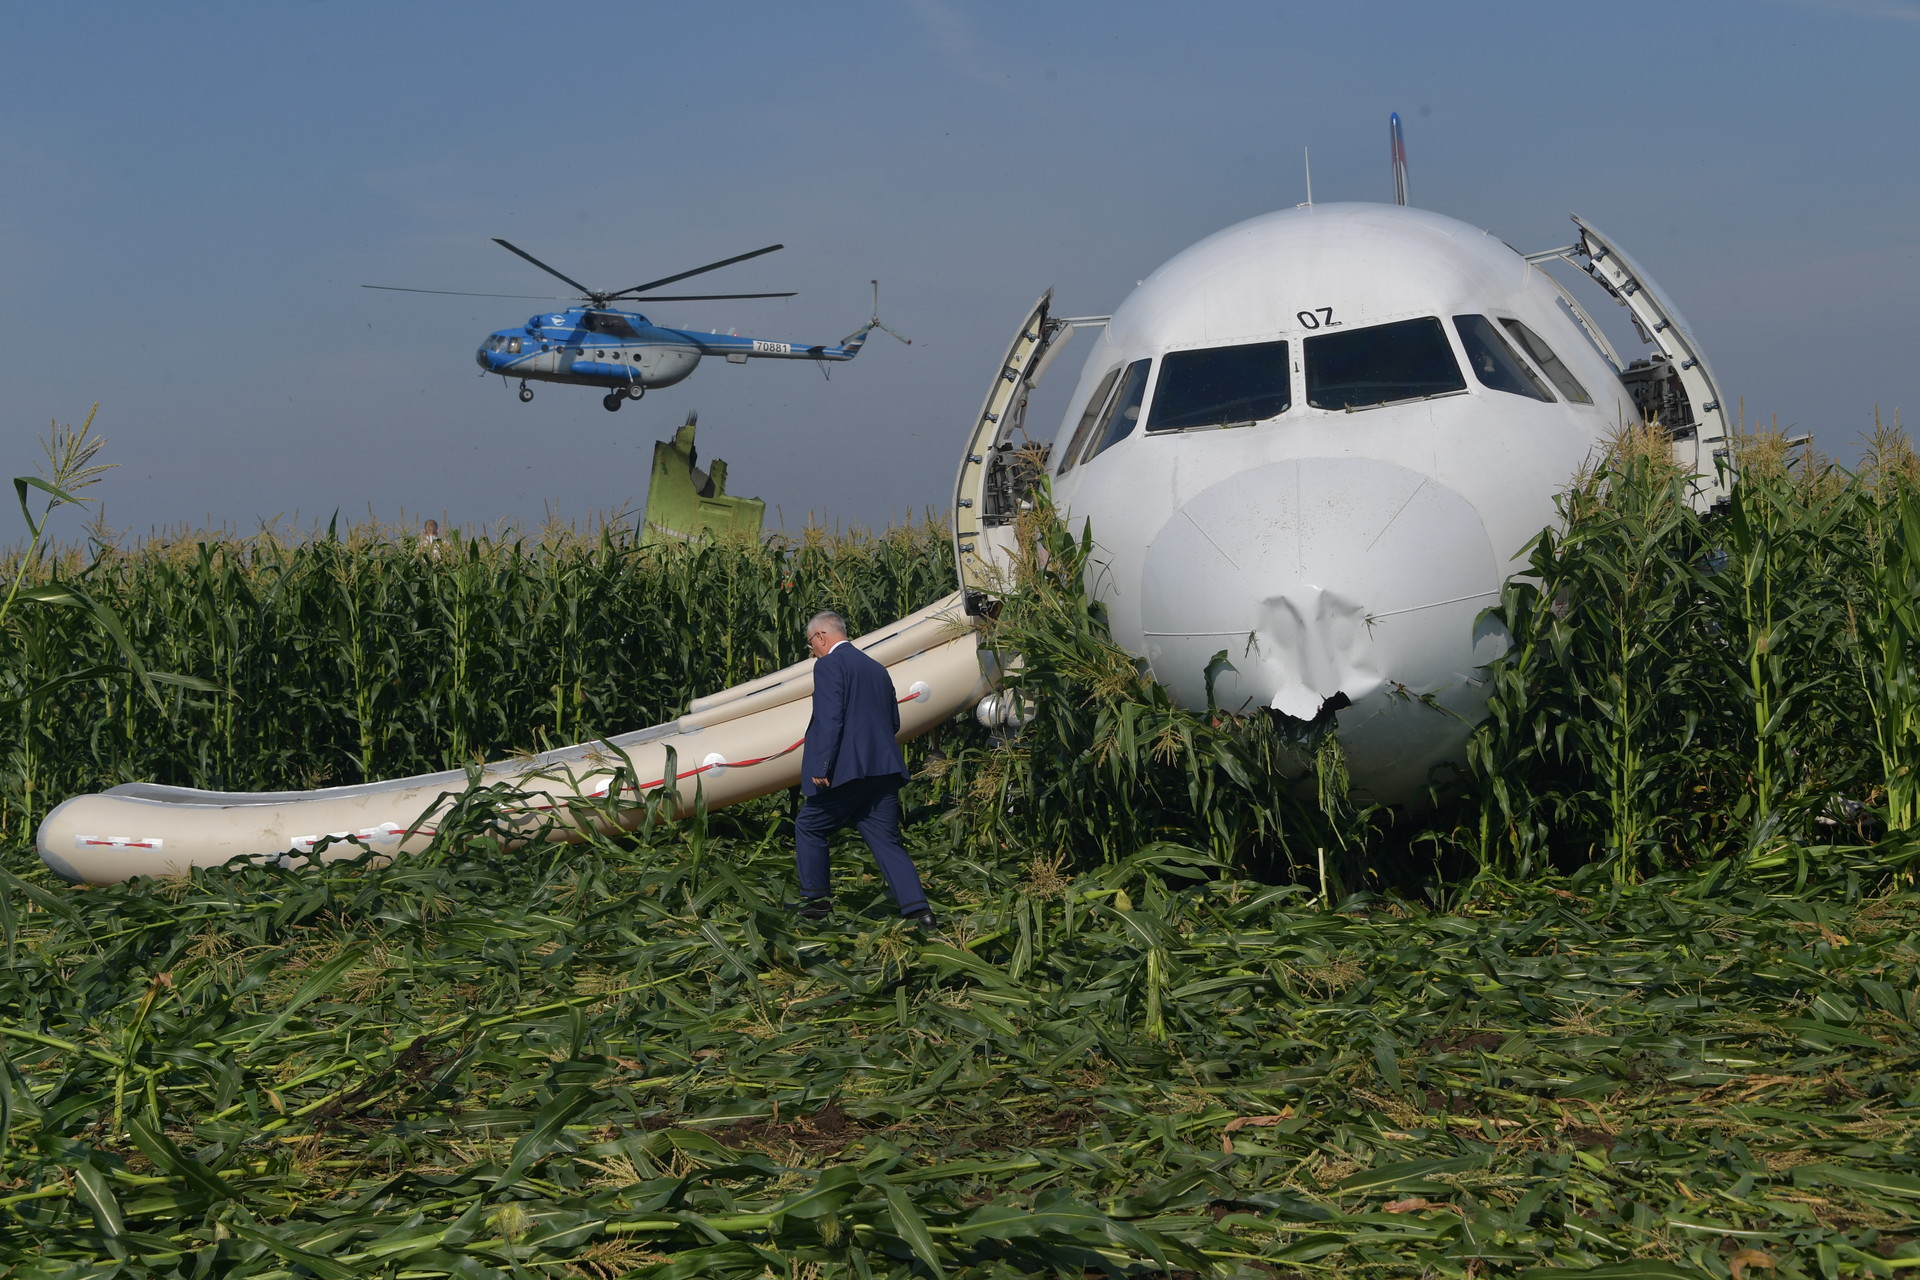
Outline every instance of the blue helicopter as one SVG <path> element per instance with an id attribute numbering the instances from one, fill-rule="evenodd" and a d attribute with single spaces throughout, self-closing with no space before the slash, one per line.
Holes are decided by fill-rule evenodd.
<path id="1" fill-rule="evenodd" d="M 704 356 L 723 356 L 730 363 L 743 364 L 750 359 L 796 359 L 826 363 L 852 360 L 876 328 L 910 345 L 911 340 L 880 322 L 877 311 L 877 281 L 873 282 L 874 309 L 868 322 L 836 344 L 805 344 L 665 327 L 611 305 L 621 301 L 698 301 L 792 297 L 793 292 L 704 295 L 657 295 L 649 291 L 784 248 L 779 243 L 614 292 L 592 290 L 502 238 L 494 242 L 573 287 L 584 304 L 535 315 L 519 327 L 493 332 L 475 353 L 481 370 L 519 381 L 519 398 L 524 402 L 534 399 L 532 380 L 605 388 L 603 406 L 616 412 L 626 399 L 639 400 L 648 388 L 672 386 L 689 376 Z M 542 297 L 365 285 L 373 289 L 481 297 Z"/>

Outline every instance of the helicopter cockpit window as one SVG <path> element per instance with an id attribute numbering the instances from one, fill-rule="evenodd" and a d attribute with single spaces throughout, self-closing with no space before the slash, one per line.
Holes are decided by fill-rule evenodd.
<path id="1" fill-rule="evenodd" d="M 1094 433 L 1094 439 L 1081 463 L 1087 463 L 1111 446 L 1132 433 L 1139 422 L 1151 359 L 1133 361 L 1127 368 Z"/>
<path id="2" fill-rule="evenodd" d="M 1518 320 L 1502 318 L 1501 323 L 1518 342 L 1526 353 L 1570 402 L 1592 405 L 1592 398 L 1542 338 Z"/>
<path id="3" fill-rule="evenodd" d="M 1324 409 L 1355 409 L 1464 391 L 1466 385 L 1438 317 L 1425 317 L 1310 337 L 1305 340 L 1307 401 L 1312 407 Z"/>
<path id="4" fill-rule="evenodd" d="M 1116 366 L 1105 374 L 1095 388 L 1074 431 L 1065 448 L 1060 451 L 1060 462 L 1056 474 L 1063 475 L 1073 467 L 1092 428 L 1109 399 L 1113 386 L 1121 371 L 1121 366 Z"/>
<path id="5" fill-rule="evenodd" d="M 516 355 L 521 353 L 521 340 L 517 337 L 512 337 L 507 340 L 507 353 Z"/>
<path id="6" fill-rule="evenodd" d="M 1291 380 L 1286 340 L 1206 349 L 1169 352 L 1164 358 L 1146 428 L 1149 433 L 1245 425 L 1279 415 L 1290 407 Z"/>
<path id="7" fill-rule="evenodd" d="M 638 334 L 624 317 L 615 314 L 590 312 L 584 318 L 585 327 L 590 331 L 618 338 L 638 338 Z"/>
<path id="8" fill-rule="evenodd" d="M 1492 323 L 1484 315 L 1455 315 L 1454 323 L 1471 367 L 1481 384 L 1495 390 L 1551 403 L 1554 398 L 1540 379 L 1516 354 Z"/>

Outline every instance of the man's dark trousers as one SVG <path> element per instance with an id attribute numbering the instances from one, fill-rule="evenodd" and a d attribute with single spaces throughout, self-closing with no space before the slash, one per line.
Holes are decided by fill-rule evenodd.
<path id="1" fill-rule="evenodd" d="M 801 896 L 808 899 L 829 896 L 829 836 L 845 826 L 856 826 L 874 857 L 903 916 L 927 908 L 926 897 L 914 865 L 899 839 L 899 789 L 905 780 L 896 774 L 853 779 L 820 791 L 808 798 L 796 821 L 796 854 Z"/>

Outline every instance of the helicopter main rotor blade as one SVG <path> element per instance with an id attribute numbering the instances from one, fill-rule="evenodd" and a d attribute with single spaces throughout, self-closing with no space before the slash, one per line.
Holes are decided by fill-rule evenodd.
<path id="1" fill-rule="evenodd" d="M 503 239 L 495 237 L 494 242 L 580 291 L 582 296 L 595 297 L 595 292 Z"/>
<path id="2" fill-rule="evenodd" d="M 673 275 L 628 288 L 608 296 L 616 298 L 631 294 L 636 294 L 782 249 L 784 244 L 776 244 L 731 257 Z"/>
<path id="3" fill-rule="evenodd" d="M 643 298 L 625 300 L 649 303 L 663 301 L 717 300 L 776 298 L 798 296 L 793 292 L 781 293 L 752 293 L 717 295 L 649 295 Z"/>
<path id="4" fill-rule="evenodd" d="M 391 291 L 400 291 L 457 296 L 530 299 L 535 300 L 570 300 L 562 297 L 550 295 L 513 295 L 459 291 L 434 290 L 395 286 L 363 285 L 359 287 Z"/>

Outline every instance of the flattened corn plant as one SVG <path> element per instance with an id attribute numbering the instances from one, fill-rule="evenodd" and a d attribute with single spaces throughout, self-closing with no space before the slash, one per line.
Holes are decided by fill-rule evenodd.
<path id="1" fill-rule="evenodd" d="M 1684 874 L 1623 886 L 1599 866 L 1572 880 L 1483 886 L 1447 913 L 1358 895 L 1323 911 L 1303 891 L 1228 877 L 1184 878 L 1151 854 L 1085 873 L 956 852 L 933 823 L 914 842 L 948 925 L 938 939 L 905 932 L 860 856 L 840 850 L 839 919 L 800 930 L 785 909 L 791 859 L 775 827 L 682 829 L 505 856 L 473 834 L 483 802 L 429 854 L 391 866 L 221 870 L 82 893 L 8 874 L 0 988 L 1 1268 L 13 1276 L 266 1277 L 1268 1276 L 1789 1277 L 1911 1274 L 1920 1191 L 1920 897 L 1861 891 L 1886 871 L 1860 854 L 1797 894 Z"/>

